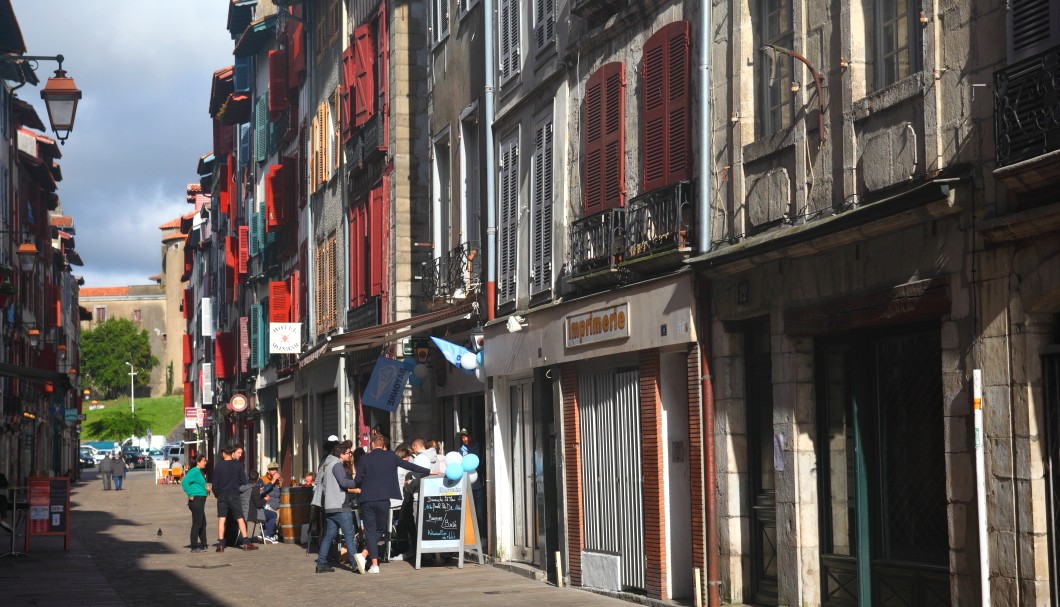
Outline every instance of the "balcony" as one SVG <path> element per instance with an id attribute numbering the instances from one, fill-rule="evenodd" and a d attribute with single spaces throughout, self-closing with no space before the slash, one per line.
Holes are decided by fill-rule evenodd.
<path id="1" fill-rule="evenodd" d="M 347 162 L 352 166 L 351 172 L 355 173 L 364 169 L 380 155 L 385 155 L 387 147 L 387 136 L 384 117 L 384 113 L 378 112 L 360 127 L 356 129 L 351 139 L 346 143 L 348 156 Z"/>
<path id="2" fill-rule="evenodd" d="M 694 223 L 694 211 L 691 182 L 680 182 L 638 196 L 630 201 L 626 214 L 625 229 L 626 248 L 620 265 L 637 273 L 651 273 L 679 266 L 691 254 Z"/>
<path id="3" fill-rule="evenodd" d="M 998 167 L 1003 167 L 1060 150 L 1060 46 L 1042 54 L 1005 67 L 994 74 L 995 111 L 994 115 L 995 129 L 996 163 Z"/>
<path id="4" fill-rule="evenodd" d="M 592 26 L 598 25 L 606 21 L 609 17 L 618 13 L 627 6 L 626 0 L 574 0 L 571 9 L 572 13 L 584 19 Z"/>
<path id="5" fill-rule="evenodd" d="M 482 268 L 479 242 L 466 242 L 449 251 L 442 256 L 422 264 L 420 281 L 422 298 L 426 302 L 435 302 L 441 300 L 447 303 L 454 299 L 461 299 L 478 290 L 481 285 Z"/>
<path id="6" fill-rule="evenodd" d="M 570 234 L 569 283 L 580 289 L 616 284 L 622 282 L 625 272 L 620 267 L 625 247 L 625 236 L 626 210 L 619 208 L 615 208 L 577 220 L 571 226 Z"/>

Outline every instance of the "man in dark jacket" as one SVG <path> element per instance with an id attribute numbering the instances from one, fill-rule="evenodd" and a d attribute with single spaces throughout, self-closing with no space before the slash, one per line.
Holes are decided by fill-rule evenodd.
<path id="1" fill-rule="evenodd" d="M 379 573 L 378 560 L 378 543 L 390 522 L 390 499 L 401 500 L 402 491 L 398 484 L 397 471 L 398 467 L 420 474 L 429 474 L 429 469 L 403 460 L 394 453 L 386 449 L 386 440 L 384 436 L 378 435 L 373 437 L 371 446 L 372 450 L 361 457 L 356 468 L 356 475 L 354 481 L 361 489 L 359 499 L 361 514 L 364 524 L 366 539 L 366 549 L 353 555 L 358 570 L 364 574 L 367 559 L 371 559 L 371 567 L 366 572 L 375 574 Z"/>
<path id="2" fill-rule="evenodd" d="M 243 541 L 241 548 L 245 550 L 257 550 L 257 546 L 249 541 L 241 498 L 241 487 L 250 484 L 242 464 L 239 460 L 244 453 L 241 444 L 223 449 L 222 454 L 222 461 L 216 464 L 214 468 L 212 488 L 217 500 L 218 518 L 218 541 L 215 547 L 215 552 L 223 552 L 225 548 L 225 526 L 226 518 L 230 515 L 236 519 Z"/>

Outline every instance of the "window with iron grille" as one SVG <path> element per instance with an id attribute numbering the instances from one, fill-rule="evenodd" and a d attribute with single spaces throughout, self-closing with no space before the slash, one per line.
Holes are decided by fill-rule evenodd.
<path id="1" fill-rule="evenodd" d="M 534 152 L 531 171 L 531 227 L 530 250 L 531 265 L 530 276 L 530 296 L 550 290 L 552 286 L 553 253 L 552 236 L 554 163 L 553 158 L 553 116 L 551 110 L 535 120 L 534 143 Z"/>
<path id="2" fill-rule="evenodd" d="M 794 106 L 792 90 L 793 62 L 790 56 L 779 52 L 766 52 L 758 55 L 755 72 L 757 105 L 756 136 L 766 136 L 792 125 Z M 791 0 L 759 0 L 755 31 L 757 38 L 755 48 L 772 45 L 791 49 L 793 39 L 793 29 Z"/>
<path id="3" fill-rule="evenodd" d="M 917 5 L 910 0 L 883 0 L 875 4 L 875 25 L 873 29 L 875 37 L 875 88 L 879 89 L 904 79 L 920 69 L 919 38 L 919 16 L 916 10 Z"/>

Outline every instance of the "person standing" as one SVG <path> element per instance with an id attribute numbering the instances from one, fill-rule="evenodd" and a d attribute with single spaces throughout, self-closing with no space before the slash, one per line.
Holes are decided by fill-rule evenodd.
<path id="1" fill-rule="evenodd" d="M 223 552 L 225 548 L 225 523 L 228 516 L 235 518 L 244 542 L 239 547 L 245 550 L 258 550 L 257 546 L 253 544 L 248 536 L 241 497 L 241 487 L 245 486 L 250 484 L 242 464 L 238 459 L 244 454 L 241 444 L 226 448 L 223 452 L 223 461 L 215 465 L 213 487 L 217 500 L 218 522 L 218 541 L 215 547 L 215 552 Z"/>
<path id="2" fill-rule="evenodd" d="M 322 573 L 334 571 L 333 567 L 327 563 L 327 557 L 339 530 L 342 530 L 348 552 L 352 554 L 356 551 L 355 534 L 352 509 L 349 498 L 349 491 L 355 488 L 354 481 L 347 476 L 344 465 L 352 460 L 352 441 L 346 440 L 335 444 L 331 452 L 321 465 L 318 484 L 314 487 L 314 502 L 320 505 L 324 512 L 326 523 L 326 528 L 320 541 L 315 572 Z"/>
<path id="3" fill-rule="evenodd" d="M 102 479 L 104 491 L 111 490 L 112 486 L 113 467 L 113 463 L 110 457 L 110 453 L 108 451 L 104 456 L 99 465 L 99 472 Z"/>
<path id="4" fill-rule="evenodd" d="M 115 490 L 120 491 L 123 489 L 123 483 L 127 470 L 127 465 L 123 458 L 119 455 L 116 455 L 112 460 L 112 466 L 114 486 Z"/>
<path id="5" fill-rule="evenodd" d="M 419 474 L 428 474 L 430 470 L 402 459 L 395 453 L 387 450 L 385 437 L 380 434 L 373 437 L 370 452 L 364 454 L 358 462 L 354 482 L 361 489 L 360 498 L 360 511 L 364 524 L 366 540 L 366 549 L 353 555 L 359 572 L 365 574 L 367 560 L 371 559 L 371 566 L 366 573 L 378 574 L 378 543 L 390 523 L 391 500 L 401 500 L 403 490 L 398 486 L 397 467 Z"/>
<path id="6" fill-rule="evenodd" d="M 482 479 L 482 475 L 478 474 L 474 482 L 471 483 L 472 495 L 476 512 L 476 519 L 479 534 L 484 534 L 487 519 L 485 510 L 486 504 L 484 489 Z M 482 457 L 477 444 L 470 435 L 466 429 L 461 429 L 458 437 L 460 442 L 459 453 L 463 456 L 473 454 L 481 460 Z"/>
<path id="7" fill-rule="evenodd" d="M 207 463 L 207 456 L 200 454 L 194 458 L 195 466 L 191 468 L 182 480 L 182 487 L 188 497 L 188 507 L 192 514 L 192 522 L 190 534 L 191 553 L 206 553 L 207 547 L 205 504 L 208 493 L 205 476 L 203 471 Z"/>

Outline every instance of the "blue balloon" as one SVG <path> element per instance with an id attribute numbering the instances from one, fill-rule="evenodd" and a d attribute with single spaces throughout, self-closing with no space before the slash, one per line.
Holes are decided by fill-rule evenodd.
<path id="1" fill-rule="evenodd" d="M 459 480 L 462 476 L 464 472 L 462 468 L 459 464 L 447 464 L 445 471 L 445 476 L 449 479 L 455 481 Z"/>
<path id="2" fill-rule="evenodd" d="M 423 384 L 423 380 L 415 375 L 413 374 L 409 374 L 409 382 L 414 388 Z"/>
<path id="3" fill-rule="evenodd" d="M 479 351 L 476 355 L 477 362 L 480 367 L 484 365 L 484 351 Z"/>
<path id="4" fill-rule="evenodd" d="M 463 471 L 467 472 L 471 472 L 477 469 L 480 463 L 478 456 L 472 453 L 469 453 L 463 457 L 461 464 Z"/>

